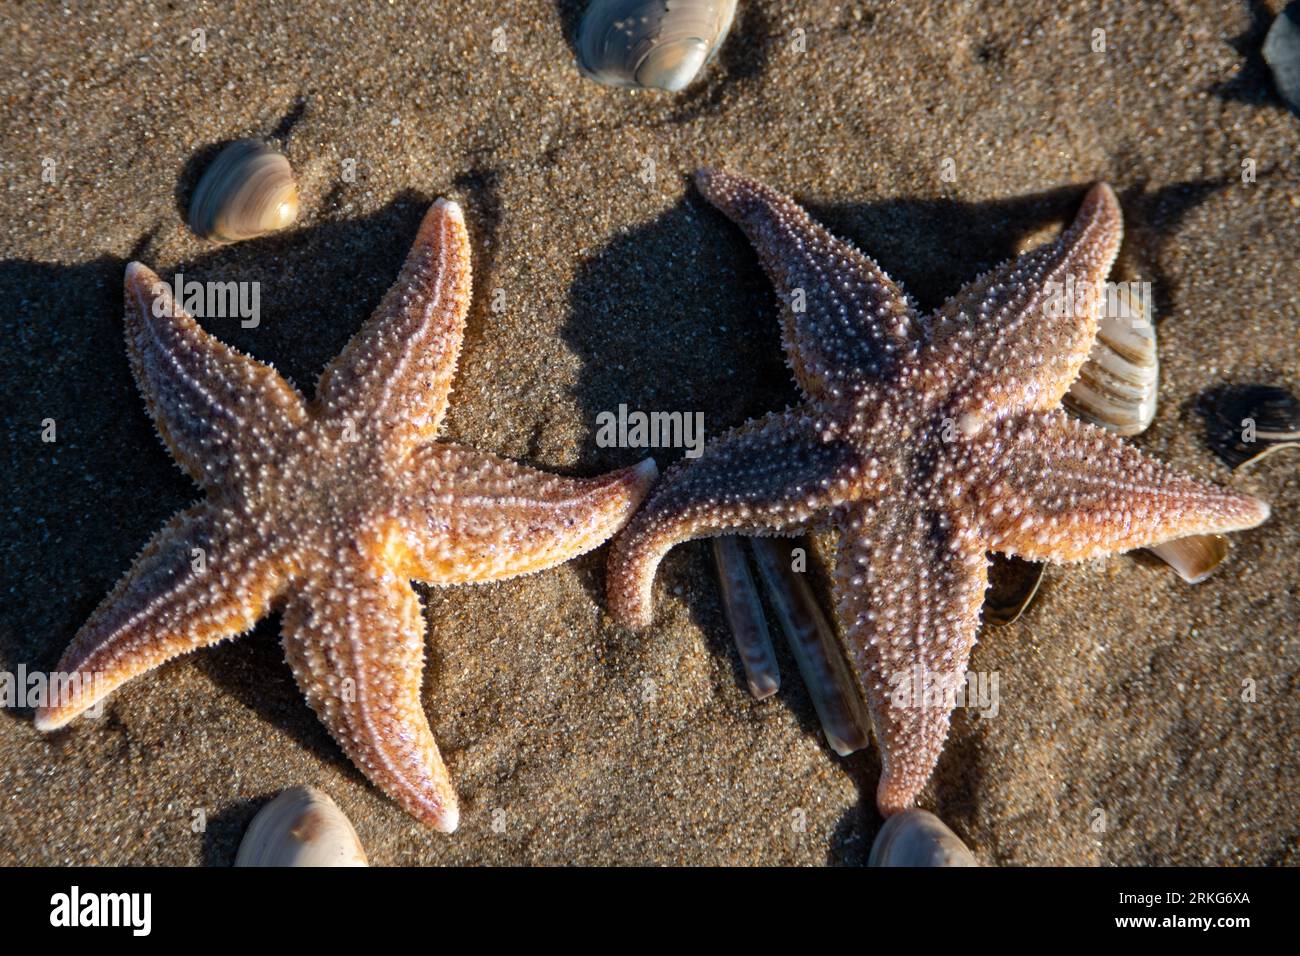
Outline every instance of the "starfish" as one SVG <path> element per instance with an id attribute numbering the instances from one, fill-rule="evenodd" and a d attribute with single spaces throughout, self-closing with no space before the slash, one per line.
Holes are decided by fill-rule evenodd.
<path id="1" fill-rule="evenodd" d="M 126 338 L 134 376 L 165 445 L 206 494 L 206 500 L 176 515 L 153 539 L 72 640 L 57 671 L 82 676 L 77 692 L 38 709 L 35 724 L 46 732 L 66 724 L 122 683 L 184 653 L 248 631 L 262 616 L 279 609 L 286 659 L 310 705 L 355 766 L 411 814 L 447 833 L 459 824 L 458 802 L 420 701 L 425 624 L 411 580 L 440 585 L 494 581 L 551 567 L 600 545 L 629 519 L 656 476 L 653 460 L 587 480 L 558 477 L 467 447 L 434 441 L 446 409 L 471 298 L 471 246 L 459 206 L 441 199 L 427 212 L 399 278 L 367 322 L 325 370 L 310 405 L 276 370 L 218 342 L 177 305 L 157 275 L 134 261 L 125 270 Z"/>
<path id="2" fill-rule="evenodd" d="M 876 804 L 885 816 L 912 807 L 938 760 L 980 621 L 990 550 L 1040 561 L 1069 562 L 1129 550 L 1184 536 L 1251 528 L 1268 518 L 1268 505 L 1252 497 L 1202 482 L 1156 462 L 1102 429 L 1068 418 L 1058 405 L 1089 353 L 1098 326 L 1102 286 L 1122 238 L 1122 212 L 1112 189 L 1101 183 L 1089 190 L 1072 226 L 1054 241 L 979 276 L 932 314 L 925 317 L 875 262 L 816 223 L 794 201 L 748 178 L 705 169 L 695 176 L 700 192 L 744 231 L 780 296 L 783 346 L 805 403 L 752 421 L 711 441 L 699 458 L 674 465 L 611 547 L 607 598 L 618 620 L 642 628 L 652 621 L 652 581 L 662 557 L 677 543 L 714 534 L 790 535 L 827 525 L 839 531 L 832 591 L 846 649 L 868 704 L 883 759 Z"/>

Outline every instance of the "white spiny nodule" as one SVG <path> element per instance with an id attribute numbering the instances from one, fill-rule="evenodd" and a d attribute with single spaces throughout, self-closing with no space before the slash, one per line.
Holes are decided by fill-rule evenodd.
<path id="1" fill-rule="evenodd" d="M 702 457 L 674 465 L 611 547 L 607 596 L 617 618 L 635 627 L 651 623 L 653 577 L 664 554 L 677 543 L 713 535 L 780 535 L 828 525 L 840 532 L 834 581 L 838 617 L 877 732 L 883 764 L 876 802 L 884 814 L 912 807 L 938 760 L 951 718 L 943 689 L 960 686 L 977 633 L 991 550 L 1038 560 L 1069 561 L 1119 552 L 1191 535 L 1243 530 L 1262 523 L 1270 511 L 1263 501 L 1179 474 L 1098 428 L 1069 419 L 1057 406 L 1089 354 L 1096 332 L 1101 288 L 1120 245 L 1123 215 L 1113 191 L 1103 183 L 1090 189 L 1073 224 L 1059 239 L 978 277 L 931 316 L 920 317 L 906 295 L 872 260 L 826 231 L 792 200 L 746 177 L 703 169 L 695 179 L 703 195 L 744 230 L 780 297 L 784 348 L 806 404 L 747 424 L 710 442 Z M 1047 308 L 1049 297 L 1069 282 L 1077 292 L 1073 307 Z"/>
<path id="2" fill-rule="evenodd" d="M 273 369 L 220 343 L 175 305 L 159 277 L 137 262 L 125 274 L 126 340 L 135 378 L 167 448 L 208 497 L 169 521 L 72 640 L 57 670 L 85 674 L 90 691 L 37 710 L 37 728 L 60 728 L 124 682 L 178 655 L 245 632 L 271 610 L 281 610 L 284 651 L 306 700 L 356 766 L 412 815 L 447 833 L 458 826 L 457 800 L 420 701 L 425 625 L 411 579 L 435 585 L 490 581 L 546 569 L 598 546 L 626 523 L 656 477 L 653 460 L 588 480 L 554 476 L 481 451 L 434 441 L 448 401 L 471 298 L 471 251 L 462 212 L 456 204 L 439 199 L 425 216 L 404 268 L 376 311 L 322 375 L 314 402 L 308 403 Z"/>

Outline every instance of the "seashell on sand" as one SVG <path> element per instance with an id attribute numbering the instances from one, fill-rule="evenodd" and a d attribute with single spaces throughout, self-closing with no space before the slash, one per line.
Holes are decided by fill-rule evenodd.
<path id="1" fill-rule="evenodd" d="M 740 539 L 733 535 L 712 538 L 712 549 L 718 573 L 724 611 L 744 669 L 751 694 L 761 700 L 777 692 L 780 686 L 780 674 L 762 605 Z"/>
<path id="2" fill-rule="evenodd" d="M 1225 536 L 1217 534 L 1204 534 L 1177 539 L 1153 546 L 1148 549 L 1169 565 L 1188 583 L 1195 584 L 1205 580 L 1224 559 L 1228 552 L 1228 542 Z"/>
<path id="3" fill-rule="evenodd" d="M 877 835 L 868 860 L 868 867 L 973 867 L 979 866 L 970 850 L 936 815 L 924 810 L 912 809 L 891 815 Z"/>
<path id="4" fill-rule="evenodd" d="M 368 867 L 364 850 L 351 823 L 329 796 L 319 789 L 308 787 L 293 787 L 283 792 L 265 806 L 255 815 L 240 845 L 235 862 L 236 867 L 272 866 L 277 867 Z"/>
<path id="5" fill-rule="evenodd" d="M 1209 442 L 1214 451 L 1234 469 L 1249 465 L 1284 449 L 1300 449 L 1300 401 L 1285 388 L 1265 385 L 1249 385 L 1224 390 L 1213 398 L 1209 418 Z"/>
<path id="6" fill-rule="evenodd" d="M 728 33 L 735 13 L 736 0 L 592 0 L 581 20 L 576 34 L 579 65 L 584 74 L 602 84 L 619 87 L 654 88 L 672 92 L 683 90 L 713 58 Z"/>
<path id="7" fill-rule="evenodd" d="M 842 757 L 866 747 L 868 741 L 868 720 L 863 702 L 834 632 L 804 575 L 791 569 L 792 540 L 752 537 L 750 542 L 770 600 L 812 699 L 828 743 Z"/>
<path id="8" fill-rule="evenodd" d="M 1046 567 L 1044 562 L 1026 560 L 1016 557 L 998 554 L 993 556 L 989 566 L 990 586 L 986 593 L 983 608 L 983 617 L 986 622 L 999 626 L 1009 625 L 1019 618 L 1036 596 L 1044 576 Z"/>
<path id="9" fill-rule="evenodd" d="M 1279 13 L 1268 31 L 1261 51 L 1263 58 L 1270 68 L 1277 91 L 1293 112 L 1300 116 L 1300 3 L 1294 0 Z"/>
<path id="10" fill-rule="evenodd" d="M 1130 294 L 1131 284 L 1116 286 L 1113 296 L 1108 296 L 1107 315 L 1099 321 L 1097 337 L 1087 361 L 1063 400 L 1064 405 L 1082 418 L 1124 436 L 1136 435 L 1148 427 L 1156 411 L 1158 384 L 1158 366 L 1155 328 L 1147 309 L 1137 296 Z"/>
<path id="11" fill-rule="evenodd" d="M 204 172 L 195 188 L 189 210 L 189 227 L 198 236 L 220 242 L 233 242 L 255 237 L 285 228 L 296 220 L 299 209 L 298 189 L 288 159 L 259 139 L 244 139 L 230 144 L 213 161 Z"/>

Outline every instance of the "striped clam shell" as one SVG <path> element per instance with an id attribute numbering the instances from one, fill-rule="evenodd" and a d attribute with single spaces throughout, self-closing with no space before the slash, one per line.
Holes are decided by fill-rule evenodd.
<path id="1" fill-rule="evenodd" d="M 715 56 L 730 28 L 736 9 L 736 0 L 594 0 L 586 10 L 577 30 L 577 53 L 582 73 L 602 84 L 619 87 L 653 88 L 674 92 L 684 89 Z"/>
<path id="2" fill-rule="evenodd" d="M 298 189 L 288 159 L 261 140 L 245 139 L 232 143 L 224 149 L 204 172 L 195 188 L 189 209 L 189 224 L 193 232 L 201 237 L 220 242 L 233 242 L 255 237 L 285 228 L 296 220 L 299 209 Z"/>
<path id="3" fill-rule="evenodd" d="M 1097 336 L 1089 357 L 1063 400 L 1065 406 L 1082 418 L 1125 437 L 1139 434 L 1149 426 L 1156 411 L 1158 384 L 1157 342 L 1155 328 L 1146 306 L 1127 284 L 1121 284 L 1108 296 L 1106 314 L 1099 322 Z"/>

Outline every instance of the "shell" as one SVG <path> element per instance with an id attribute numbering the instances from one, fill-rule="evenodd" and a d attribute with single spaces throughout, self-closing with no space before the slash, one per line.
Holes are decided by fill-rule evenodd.
<path id="1" fill-rule="evenodd" d="M 1273 386 L 1250 385 L 1226 390 L 1215 397 L 1209 423 L 1209 441 L 1216 453 L 1235 469 L 1255 462 L 1280 450 L 1300 448 L 1300 401 L 1286 389 Z"/>
<path id="2" fill-rule="evenodd" d="M 1002 626 L 1011 624 L 1021 616 L 1036 596 L 1045 573 L 1046 563 L 1002 555 L 995 555 L 989 566 L 990 587 L 986 593 L 983 611 L 984 620 L 993 625 Z"/>
<path id="3" fill-rule="evenodd" d="M 194 191 L 189 210 L 189 227 L 199 236 L 221 242 L 232 242 L 255 237 L 285 228 L 296 220 L 299 209 L 298 189 L 288 159 L 267 144 L 257 139 L 246 139 L 232 143 L 224 149 L 204 172 Z"/>
<path id="4" fill-rule="evenodd" d="M 1206 534 L 1177 539 L 1153 546 L 1148 549 L 1168 564 L 1188 583 L 1195 584 L 1204 580 L 1224 559 L 1228 552 L 1228 542 L 1225 536 L 1216 534 Z"/>
<path id="5" fill-rule="evenodd" d="M 863 702 L 834 632 L 803 574 L 791 570 L 791 541 L 751 537 L 750 542 L 771 603 L 796 660 L 801 675 L 812 699 L 828 743 L 842 757 L 864 748 L 868 743 L 868 720 Z"/>
<path id="6" fill-rule="evenodd" d="M 1293 112 L 1300 116 L 1300 2 L 1292 2 L 1276 17 L 1267 34 L 1262 49 L 1262 56 L 1272 72 L 1275 86 L 1279 94 Z"/>
<path id="7" fill-rule="evenodd" d="M 283 792 L 261 809 L 253 819 L 240 845 L 235 862 L 236 867 L 274 866 L 288 867 L 363 867 L 369 864 L 352 824 L 329 796 L 316 788 L 294 787 Z"/>
<path id="8" fill-rule="evenodd" d="M 731 535 L 712 538 L 712 548 L 717 568 L 724 609 L 747 679 L 751 695 L 760 700 L 777 693 L 780 686 L 780 674 L 762 605 L 739 538 Z"/>
<path id="9" fill-rule="evenodd" d="M 1115 308 L 1099 322 L 1097 337 L 1088 359 L 1063 400 L 1066 406 L 1084 419 L 1123 436 L 1136 435 L 1147 428 L 1155 414 L 1158 388 L 1158 368 L 1156 334 L 1151 318 L 1142 302 L 1131 294 L 1128 285 L 1116 286 Z"/>
<path id="10" fill-rule="evenodd" d="M 937 816 L 924 810 L 913 809 L 891 815 L 876 836 L 868 861 L 868 867 L 973 867 L 979 866 L 970 850 Z"/>
<path id="11" fill-rule="evenodd" d="M 736 9 L 736 0 L 592 0 L 577 29 L 577 48 L 579 65 L 584 74 L 602 84 L 619 87 L 655 88 L 672 92 L 683 90 L 714 57 L 730 29 Z"/>

